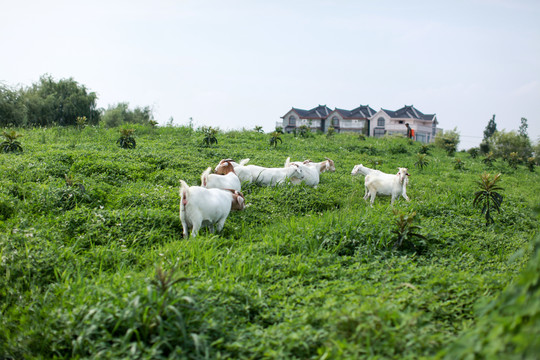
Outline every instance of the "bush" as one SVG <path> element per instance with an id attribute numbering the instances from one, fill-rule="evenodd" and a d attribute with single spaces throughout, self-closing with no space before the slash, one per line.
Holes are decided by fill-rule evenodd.
<path id="1" fill-rule="evenodd" d="M 503 131 L 497 132 L 490 138 L 490 140 L 495 157 L 507 160 L 511 157 L 511 153 L 516 153 L 518 158 L 522 159 L 526 159 L 532 155 L 532 147 L 528 138 L 520 135 L 514 131 L 507 132 Z"/>
<path id="2" fill-rule="evenodd" d="M 460 141 L 460 137 L 456 127 L 454 130 L 449 130 L 440 132 L 436 134 L 435 139 L 435 144 L 436 146 L 445 150 L 450 157 L 457 151 L 457 147 Z"/>

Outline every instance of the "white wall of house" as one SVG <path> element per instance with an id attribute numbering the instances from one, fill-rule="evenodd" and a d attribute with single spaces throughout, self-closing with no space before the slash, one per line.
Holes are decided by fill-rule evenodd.
<path id="1" fill-rule="evenodd" d="M 391 135 L 400 134 L 406 136 L 407 130 L 405 123 L 409 123 L 409 125 L 415 132 L 416 140 L 424 143 L 428 143 L 434 140 L 433 132 L 434 128 L 433 122 L 419 119 L 409 118 L 392 118 L 383 111 L 381 110 L 371 117 L 370 136 L 379 137 L 386 135 Z M 384 120 L 384 125 L 380 125 L 383 123 L 380 119 Z"/>

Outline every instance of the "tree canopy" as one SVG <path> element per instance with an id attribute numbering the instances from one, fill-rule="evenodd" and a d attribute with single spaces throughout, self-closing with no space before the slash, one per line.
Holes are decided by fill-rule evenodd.
<path id="1" fill-rule="evenodd" d="M 86 117 L 89 124 L 97 124 L 100 119 L 100 112 L 96 106 L 97 97 L 96 93 L 88 91 L 85 86 L 81 85 L 71 78 L 56 81 L 50 76 L 43 75 L 38 82 L 27 88 L 13 89 L 6 86 L 0 86 L 0 126 L 26 126 L 77 125 L 77 117 Z"/>

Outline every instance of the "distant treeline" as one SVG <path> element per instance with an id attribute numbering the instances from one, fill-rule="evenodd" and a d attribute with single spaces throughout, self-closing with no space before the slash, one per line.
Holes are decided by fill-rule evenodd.
<path id="1" fill-rule="evenodd" d="M 13 88 L 0 84 L 0 127 L 33 127 L 56 126 L 74 126 L 79 125 L 82 118 L 87 125 L 96 125 L 101 122 L 108 127 L 114 127 L 126 123 L 149 124 L 153 122 L 153 114 L 149 107 L 129 109 L 128 103 L 119 103 L 106 109 L 98 109 L 96 104 L 97 96 L 95 92 L 89 92 L 84 85 L 81 85 L 71 78 L 56 81 L 49 75 L 40 77 L 38 82 L 29 87 Z"/>

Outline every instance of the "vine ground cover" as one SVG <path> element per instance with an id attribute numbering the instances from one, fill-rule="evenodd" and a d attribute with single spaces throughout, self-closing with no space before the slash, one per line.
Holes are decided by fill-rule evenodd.
<path id="1" fill-rule="evenodd" d="M 203 134 L 186 127 L 135 127 L 136 149 L 123 149 L 117 146 L 118 131 L 89 126 L 82 128 L 19 129 L 24 153 L 0 154 L 0 358 L 31 358 L 239 358 L 312 359 L 465 357 L 474 346 L 474 341 L 493 312 L 481 310 L 486 301 L 510 303 L 506 289 L 523 282 L 519 276 L 535 274 L 526 263 L 538 261 L 531 248 L 539 223 L 533 209 L 540 204 L 540 176 L 521 165 L 516 170 L 501 161 L 491 167 L 463 152 L 451 157 L 440 149 L 430 149 L 426 166 L 417 170 L 414 165 L 423 147 L 402 138 L 362 139 L 350 134 L 296 138 L 286 133 L 277 146 L 269 146 L 268 135 L 242 130 L 216 134 L 218 143 L 203 147 Z M 203 231 L 197 239 L 183 239 L 178 213 L 178 180 L 197 185 L 203 170 L 225 158 L 251 158 L 250 163 L 280 168 L 289 155 L 292 161 L 334 159 L 337 172 L 322 174 L 320 187 L 290 186 L 267 188 L 249 185 L 242 188 L 249 206 L 245 211 L 231 213 L 222 233 L 216 236 Z M 378 164 L 379 169 L 393 174 L 397 167 L 408 167 L 411 177 L 407 192 L 412 201 L 398 200 L 392 208 L 388 197 L 379 197 L 372 208 L 364 200 L 363 176 L 350 176 L 354 164 Z M 504 189 L 501 212 L 493 215 L 494 223 L 486 227 L 481 213 L 471 205 L 481 173 L 502 173 L 500 184 Z M 395 211 L 402 214 L 414 214 L 422 236 L 408 245 L 395 249 Z M 526 313 L 520 321 L 538 331 L 538 313 Z M 516 346 L 493 349 L 500 353 L 515 351 Z M 454 169 L 457 156 L 465 166 Z"/>

